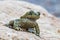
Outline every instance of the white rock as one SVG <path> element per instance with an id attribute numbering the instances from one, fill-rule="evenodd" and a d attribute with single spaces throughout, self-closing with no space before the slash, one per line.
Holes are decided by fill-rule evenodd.
<path id="1" fill-rule="evenodd" d="M 22 1 L 0 1 L 0 40 L 60 40 L 60 23 L 59 19 L 52 15 L 47 12 L 43 7 L 36 5 L 26 2 Z M 7 23 L 11 20 L 17 19 L 18 18 L 23 15 L 25 14 L 23 13 L 25 13 L 30 10 L 35 10 L 40 12 L 41 13 L 40 17 L 41 18 L 37 20 L 37 22 L 39 25 L 40 30 L 40 34 L 41 38 L 40 38 L 33 34 L 25 32 L 17 31 L 14 30 L 7 27 L 3 26 L 3 24 Z"/>

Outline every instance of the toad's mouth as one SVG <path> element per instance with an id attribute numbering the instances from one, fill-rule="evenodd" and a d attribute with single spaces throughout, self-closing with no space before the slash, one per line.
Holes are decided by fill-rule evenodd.
<path id="1" fill-rule="evenodd" d="M 40 16 L 32 15 L 28 15 L 30 16 L 26 16 L 26 18 L 32 19 L 36 19 L 35 20 L 40 18 Z"/>

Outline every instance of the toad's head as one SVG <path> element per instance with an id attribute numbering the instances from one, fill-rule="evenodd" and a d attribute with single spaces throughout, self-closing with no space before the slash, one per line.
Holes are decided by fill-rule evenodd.
<path id="1" fill-rule="evenodd" d="M 21 18 L 26 18 L 34 20 L 36 20 L 40 18 L 40 12 L 32 11 L 32 10 L 28 12 L 27 11 L 25 15 L 21 16 Z"/>

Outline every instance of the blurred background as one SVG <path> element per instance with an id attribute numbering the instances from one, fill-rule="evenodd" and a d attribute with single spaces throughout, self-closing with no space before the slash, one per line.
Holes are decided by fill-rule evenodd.
<path id="1" fill-rule="evenodd" d="M 49 12 L 57 17 L 60 17 L 60 0 L 22 0 L 24 1 L 32 3 L 37 5 L 41 5 L 43 7 Z"/>

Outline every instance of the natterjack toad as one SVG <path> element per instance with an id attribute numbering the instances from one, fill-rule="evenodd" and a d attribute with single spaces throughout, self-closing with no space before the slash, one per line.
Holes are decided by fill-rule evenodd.
<path id="1" fill-rule="evenodd" d="M 36 20 L 40 18 L 40 12 L 36 12 L 31 10 L 32 11 L 26 12 L 22 17 L 21 15 L 20 19 L 13 20 L 9 22 L 9 24 L 11 27 L 12 28 L 16 30 L 26 29 L 25 30 L 25 31 L 33 33 L 37 35 L 38 37 L 40 33 L 39 27 L 36 21 Z"/>

